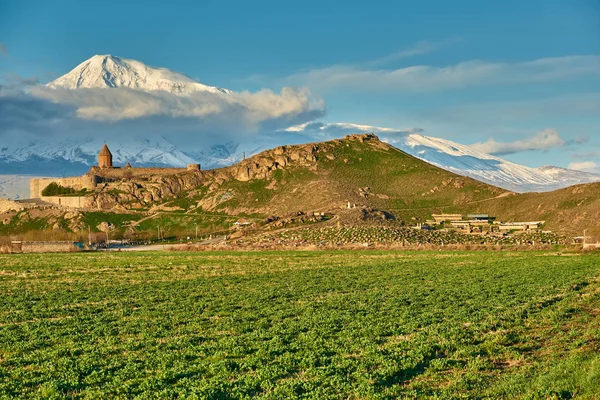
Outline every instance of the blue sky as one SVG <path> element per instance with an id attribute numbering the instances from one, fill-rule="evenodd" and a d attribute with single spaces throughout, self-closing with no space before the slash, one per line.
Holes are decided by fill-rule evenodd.
<path id="1" fill-rule="evenodd" d="M 600 165 L 600 2 L 596 0 L 497 1 L 394 1 L 387 2 L 315 1 L 291 2 L 271 1 L 133 2 L 17 1 L 0 1 L 0 80 L 18 77 L 39 79 L 43 84 L 65 73 L 92 55 L 109 53 L 182 72 L 202 82 L 239 91 L 280 90 L 285 86 L 305 87 L 325 102 L 326 112 L 320 122 L 348 122 L 396 128 L 422 127 L 426 134 L 465 143 L 484 143 L 493 152 L 495 143 L 527 142 L 534 145 L 513 146 L 507 159 L 532 166 L 554 164 L 599 170 L 591 164 Z M 545 130 L 554 130 L 561 139 L 539 143 L 529 140 Z"/>

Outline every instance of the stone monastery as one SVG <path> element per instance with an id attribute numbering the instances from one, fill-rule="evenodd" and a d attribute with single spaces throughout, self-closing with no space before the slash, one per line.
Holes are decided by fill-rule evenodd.
<path id="1" fill-rule="evenodd" d="M 151 176 L 164 176 L 173 175 L 184 172 L 189 172 L 200 171 L 200 164 L 190 164 L 185 168 L 154 168 L 150 167 L 138 168 L 134 168 L 128 163 L 122 168 L 113 166 L 113 157 L 106 143 L 102 148 L 98 155 L 98 165 L 92 167 L 85 175 L 78 177 L 52 178 L 36 178 L 30 179 L 30 198 L 35 199 L 42 198 L 46 201 L 54 202 L 60 204 L 67 200 L 58 196 L 46 197 L 42 195 L 43 190 L 52 183 L 71 188 L 77 191 L 83 190 L 92 191 L 100 184 L 119 181 L 125 179 L 137 178 Z M 77 204 L 62 204 L 70 206 L 80 206 Z M 77 197 L 70 196 L 71 198 L 76 199 Z"/>

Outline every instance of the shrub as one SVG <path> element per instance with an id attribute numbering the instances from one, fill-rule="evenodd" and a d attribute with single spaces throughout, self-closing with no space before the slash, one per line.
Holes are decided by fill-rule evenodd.
<path id="1" fill-rule="evenodd" d="M 87 191 L 85 188 L 78 191 L 70 187 L 65 187 L 55 182 L 51 182 L 47 187 L 42 190 L 42 195 L 45 196 L 69 195 L 76 194 L 83 194 Z"/>

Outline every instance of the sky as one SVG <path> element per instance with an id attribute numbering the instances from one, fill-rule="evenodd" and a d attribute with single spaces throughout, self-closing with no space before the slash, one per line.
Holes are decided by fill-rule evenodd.
<path id="1" fill-rule="evenodd" d="M 94 54 L 111 54 L 184 73 L 204 83 L 248 94 L 211 122 L 201 121 L 198 136 L 220 131 L 232 138 L 280 130 L 293 123 L 352 123 L 419 132 L 471 145 L 518 163 L 534 167 L 548 164 L 600 172 L 600 0 L 459 1 L 314 1 L 292 2 L 270 1 L 204 1 L 140 2 L 22 1 L 0 0 L 0 84 L 5 90 L 0 103 L 0 139 L 11 140 L 2 133 L 2 115 L 11 117 L 10 123 L 15 125 L 15 103 L 46 107 L 38 113 L 45 117 L 63 112 L 57 98 L 39 100 L 30 85 L 44 84 L 64 74 Z M 128 119 L 126 129 L 111 122 L 96 121 L 84 129 L 119 129 L 139 135 L 150 127 L 167 131 L 180 129 L 195 132 L 198 116 L 185 116 L 185 123 L 172 116 L 158 124 L 141 117 L 138 125 Z M 57 134 L 58 128 L 47 128 L 47 135 Z M 72 121 L 68 128 L 80 127 L 80 121 Z M 257 120 L 255 108 L 265 111 Z M 29 112 L 19 111 L 30 120 Z M 223 124 L 236 118 L 236 123 Z"/>

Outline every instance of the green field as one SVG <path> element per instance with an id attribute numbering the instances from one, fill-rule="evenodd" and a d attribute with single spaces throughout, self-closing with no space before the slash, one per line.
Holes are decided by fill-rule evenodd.
<path id="1" fill-rule="evenodd" d="M 0 398 L 232 398 L 391 399 L 401 397 L 464 398 L 597 398 L 600 391 L 600 254 L 581 255 L 540 252 L 422 252 L 334 251 L 330 252 L 254 252 L 22 255 L 0 255 Z"/>

